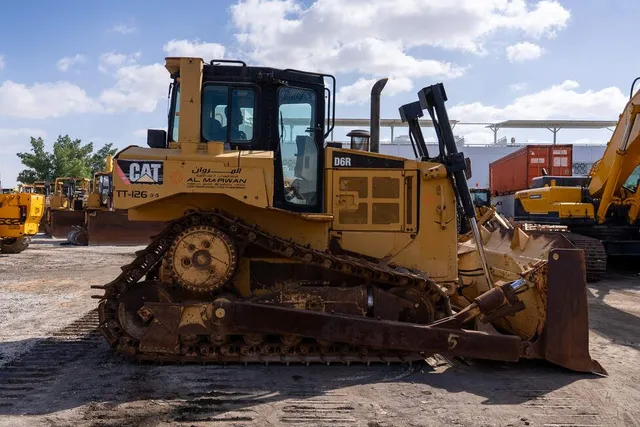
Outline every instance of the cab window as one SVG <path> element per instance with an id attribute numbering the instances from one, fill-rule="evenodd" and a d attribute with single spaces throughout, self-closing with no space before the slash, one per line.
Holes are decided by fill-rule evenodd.
<path id="1" fill-rule="evenodd" d="M 171 124 L 172 128 L 171 133 L 171 140 L 177 143 L 179 135 L 179 120 L 180 98 L 180 87 L 181 86 L 177 85 L 175 91 L 173 103 L 174 103 L 173 114 L 171 120 Z"/>
<path id="2" fill-rule="evenodd" d="M 313 90 L 291 87 L 286 87 L 279 90 L 278 124 L 280 149 L 285 199 L 287 202 L 299 205 L 314 206 L 318 201 L 318 153 L 315 141 L 316 103 L 316 95 Z"/>
<path id="3" fill-rule="evenodd" d="M 256 98 L 254 89 L 232 87 L 225 85 L 218 85 L 208 84 L 203 89 L 201 125 L 202 129 L 202 138 L 206 141 L 223 141 L 227 146 L 231 143 L 236 144 L 250 144 L 254 138 L 254 115 Z"/>
<path id="4" fill-rule="evenodd" d="M 623 186 L 628 190 L 634 193 L 638 191 L 638 187 L 640 184 L 640 165 L 638 165 L 631 174 L 628 178 Z"/>

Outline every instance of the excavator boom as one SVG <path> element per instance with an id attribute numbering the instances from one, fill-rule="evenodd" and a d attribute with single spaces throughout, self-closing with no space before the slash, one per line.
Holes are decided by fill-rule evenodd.
<path id="1" fill-rule="evenodd" d="M 635 178 L 631 185 L 637 187 L 640 172 L 636 172 L 640 164 L 640 120 L 637 119 L 640 112 L 640 91 L 638 91 L 630 99 L 626 105 L 610 140 L 602 157 L 593 165 L 589 175 L 591 179 L 588 189 L 589 195 L 600 200 L 596 214 L 598 224 L 604 223 L 613 204 L 622 206 L 627 205 L 629 209 L 627 216 L 630 224 L 634 224 L 638 220 L 639 208 L 638 204 L 639 200 L 637 188 L 629 194 L 623 190 L 630 177 Z"/>

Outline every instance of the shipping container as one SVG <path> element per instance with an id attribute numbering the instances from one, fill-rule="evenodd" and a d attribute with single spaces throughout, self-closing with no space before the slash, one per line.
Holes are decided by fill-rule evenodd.
<path id="1" fill-rule="evenodd" d="M 543 168 L 547 171 L 548 175 L 557 176 L 572 176 L 572 162 L 573 146 L 569 144 L 557 145 L 528 145 L 489 164 L 489 183 L 492 196 L 512 194 L 518 191 L 529 188 L 533 178 L 543 175 Z"/>

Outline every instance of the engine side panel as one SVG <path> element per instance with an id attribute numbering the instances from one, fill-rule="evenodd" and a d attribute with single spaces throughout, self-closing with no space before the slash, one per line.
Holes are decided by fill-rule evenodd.
<path id="1" fill-rule="evenodd" d="M 456 258 L 456 211 L 455 196 L 444 166 L 440 164 L 423 162 L 353 150 L 328 149 L 325 157 L 327 186 L 328 211 L 335 217 L 332 224 L 332 241 L 343 250 L 377 258 L 408 268 L 424 271 L 433 279 L 439 282 L 453 282 L 458 277 L 456 264 L 449 261 Z"/>

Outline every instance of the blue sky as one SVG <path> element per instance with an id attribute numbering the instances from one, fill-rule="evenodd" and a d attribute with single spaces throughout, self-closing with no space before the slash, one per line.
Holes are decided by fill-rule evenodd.
<path id="1" fill-rule="evenodd" d="M 443 80 L 448 92 L 450 117 L 462 121 L 494 121 L 506 119 L 616 119 L 626 101 L 631 81 L 640 73 L 640 59 L 635 53 L 635 20 L 640 11 L 640 2 L 625 1 L 423 0 L 351 0 L 322 0 L 298 2 L 291 0 L 246 0 L 238 1 L 191 1 L 177 7 L 175 2 L 162 1 L 60 2 L 12 2 L 4 5 L 0 20 L 0 165 L 3 186 L 13 186 L 21 165 L 14 153 L 28 149 L 29 136 L 43 136 L 49 144 L 61 133 L 99 146 L 109 141 L 120 147 L 144 143 L 144 128 L 165 126 L 168 76 L 162 65 L 165 55 L 196 54 L 211 60 L 212 54 L 241 59 L 253 64 L 296 67 L 335 73 L 338 79 L 338 117 L 368 117 L 368 95 L 371 83 L 381 76 L 391 77 L 383 98 L 383 117 L 396 118 L 398 105 L 416 99 L 416 92 L 422 86 Z M 605 142 L 610 132 L 604 131 L 561 131 L 559 141 Z M 471 142 L 488 142 L 492 137 L 483 127 L 461 126 L 455 130 Z M 514 130 L 499 135 L 534 141 L 550 140 L 550 132 Z M 335 135 L 338 140 L 349 130 L 340 129 Z"/>

